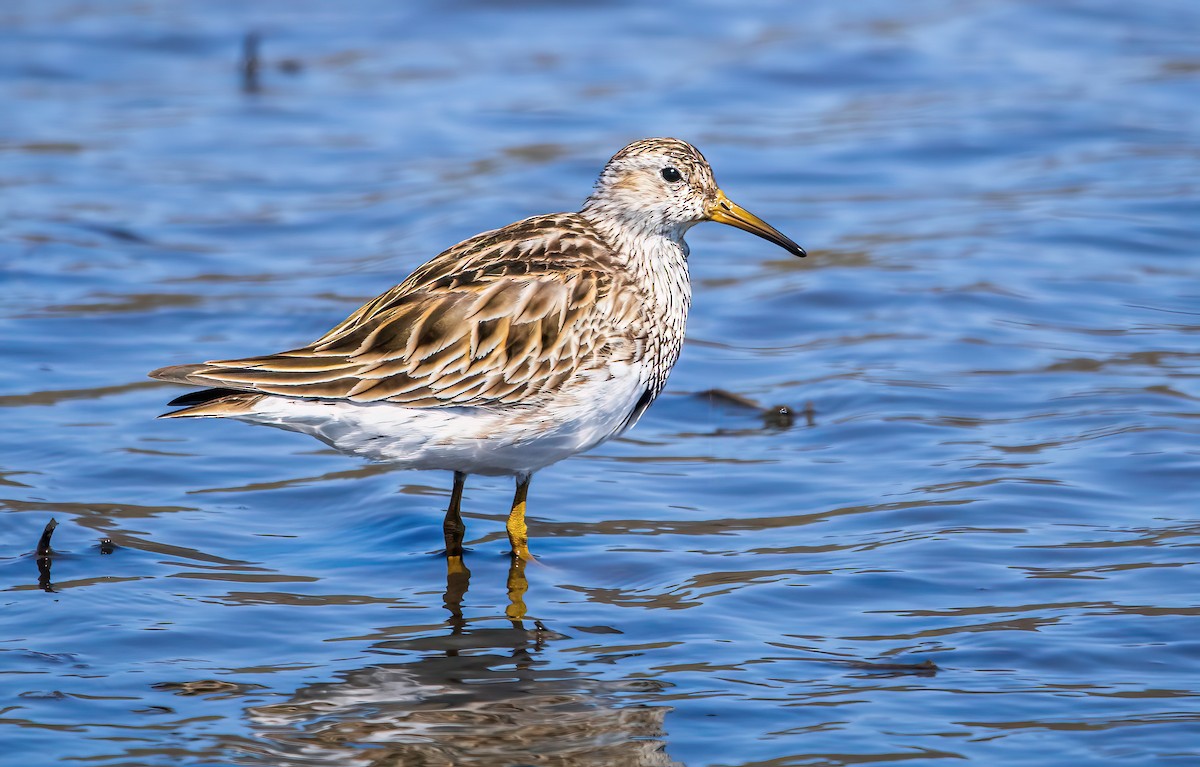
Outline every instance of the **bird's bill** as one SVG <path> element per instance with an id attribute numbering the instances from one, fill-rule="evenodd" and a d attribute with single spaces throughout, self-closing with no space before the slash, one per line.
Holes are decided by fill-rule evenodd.
<path id="1" fill-rule="evenodd" d="M 718 190 L 716 198 L 708 212 L 708 220 L 729 225 L 747 231 L 778 245 L 798 257 L 806 257 L 805 250 L 766 222 L 728 199 L 723 192 Z"/>

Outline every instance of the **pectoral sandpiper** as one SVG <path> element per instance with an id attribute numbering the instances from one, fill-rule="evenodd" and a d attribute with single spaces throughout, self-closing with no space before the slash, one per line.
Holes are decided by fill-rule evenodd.
<path id="1" fill-rule="evenodd" d="M 749 231 L 801 257 L 805 251 L 767 223 L 730 201 L 716 184 L 710 166 L 698 150 L 678 139 L 656 138 L 636 141 L 612 156 L 580 212 L 536 216 L 470 238 L 426 262 L 401 283 L 364 305 L 319 339 L 301 348 L 264 356 L 164 367 L 149 374 L 156 379 L 211 388 L 181 396 L 169 404 L 184 407 L 162 417 L 227 417 L 307 433 L 344 452 L 411 468 L 453 470 L 454 485 L 444 524 L 448 555 L 461 556 L 464 527 L 459 510 L 467 474 L 512 475 L 517 487 L 506 527 L 514 556 L 529 559 L 525 508 L 530 476 L 539 469 L 597 445 L 631 428 L 660 392 L 681 350 L 690 300 L 686 231 L 700 221 L 715 221 Z"/>

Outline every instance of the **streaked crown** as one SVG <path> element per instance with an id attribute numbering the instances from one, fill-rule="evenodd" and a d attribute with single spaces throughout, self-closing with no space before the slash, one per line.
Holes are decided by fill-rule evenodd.
<path id="1" fill-rule="evenodd" d="M 804 257 L 805 250 L 764 221 L 727 198 L 717 185 L 708 162 L 696 148 L 681 140 L 672 138 L 650 138 L 629 144 L 610 159 L 596 183 L 595 190 L 585 203 L 581 214 L 604 231 L 616 230 L 620 236 L 638 238 L 657 235 L 672 239 L 686 257 L 687 249 L 682 237 L 691 226 L 701 221 L 709 220 L 743 229 L 778 245 L 794 255 Z"/>
<path id="2" fill-rule="evenodd" d="M 694 224 L 707 219 L 709 210 L 719 190 L 708 162 L 696 148 L 684 141 L 673 138 L 648 138 L 629 144 L 612 157 L 601 172 L 594 191 L 585 204 L 584 210 L 597 212 L 605 216 L 619 218 L 635 228 L 679 236 Z"/>

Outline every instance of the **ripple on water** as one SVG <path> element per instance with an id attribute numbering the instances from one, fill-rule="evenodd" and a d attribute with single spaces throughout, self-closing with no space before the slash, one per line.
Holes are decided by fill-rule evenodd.
<path id="1" fill-rule="evenodd" d="M 5 629 L 0 648 L 0 764 L 72 759 L 99 764 L 526 764 L 762 765 L 919 762 L 1184 764 L 1197 759 L 1196 598 L 1197 356 L 1195 10 L 1182 4 L 752 4 L 731 15 L 675 3 L 562 6 L 465 2 L 436 11 L 380 4 L 66 3 L 53 0 L 0 11 L 6 122 L 0 129 L 0 179 L 7 213 L 0 227 L 0 593 Z M 528 512 L 538 562 L 513 570 L 504 554 L 509 480 L 472 477 L 465 496 L 469 573 L 438 557 L 450 476 L 359 464 L 294 434 L 237 424 L 154 421 L 175 390 L 143 376 L 163 364 L 257 353 L 305 342 L 449 243 L 519 217 L 578 205 L 605 156 L 634 137 L 666 134 L 699 143 L 731 196 L 807 246 L 811 258 L 782 260 L 742 232 L 699 226 L 690 235 L 695 296 L 687 346 L 666 393 L 627 437 L 537 475 Z M 243 90 L 236 61 L 247 30 L 261 33 L 259 89 Z M 48 559 L 34 549 L 49 519 L 59 520 Z"/>

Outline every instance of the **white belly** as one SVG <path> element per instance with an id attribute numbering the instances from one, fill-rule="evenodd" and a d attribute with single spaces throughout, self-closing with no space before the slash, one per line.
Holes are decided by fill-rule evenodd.
<path id="1" fill-rule="evenodd" d="M 268 396 L 257 402 L 254 411 L 238 418 L 308 434 L 345 453 L 415 469 L 442 469 L 476 474 L 509 475 L 527 474 L 597 445 L 632 425 L 627 419 L 645 390 L 636 367 L 612 364 L 606 372 L 613 377 L 586 381 L 548 402 L 536 406 L 413 408 L 383 403 L 360 404 L 349 402 Z"/>

